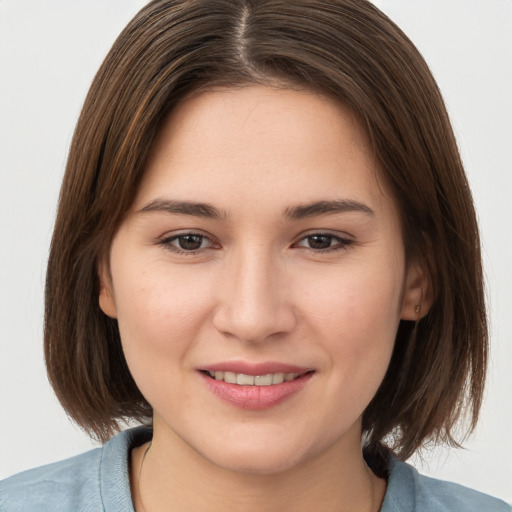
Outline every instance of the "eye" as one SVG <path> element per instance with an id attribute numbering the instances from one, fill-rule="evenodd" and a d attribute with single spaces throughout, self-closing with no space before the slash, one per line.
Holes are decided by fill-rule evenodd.
<path id="1" fill-rule="evenodd" d="M 347 249 L 353 242 L 353 240 L 328 233 L 313 233 L 301 239 L 295 246 L 310 249 L 316 252 L 324 252 Z"/>
<path id="2" fill-rule="evenodd" d="M 215 245 L 209 238 L 204 235 L 193 233 L 183 233 L 167 237 L 157 242 L 161 245 L 172 251 L 179 253 L 186 253 L 193 254 L 204 249 L 216 247 Z"/>

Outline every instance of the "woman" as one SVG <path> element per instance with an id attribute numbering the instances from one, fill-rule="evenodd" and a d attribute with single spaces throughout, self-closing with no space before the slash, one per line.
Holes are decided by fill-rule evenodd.
<path id="1" fill-rule="evenodd" d="M 472 201 L 443 102 L 425 63 L 405 36 L 371 4 L 360 1 L 315 2 L 219 1 L 159 2 L 147 5 L 122 32 L 94 80 L 76 129 L 63 185 L 47 274 L 45 344 L 48 373 L 61 403 L 77 423 L 106 443 L 102 449 L 4 481 L 0 490 L 2 510 L 213 510 L 231 508 L 249 510 L 510 510 L 504 503 L 473 491 L 422 477 L 402 461 L 428 441 L 455 442 L 452 433 L 457 420 L 467 413 L 474 427 L 481 403 L 487 351 L 486 325 L 478 235 Z M 130 418 L 149 425 L 109 438 Z"/>

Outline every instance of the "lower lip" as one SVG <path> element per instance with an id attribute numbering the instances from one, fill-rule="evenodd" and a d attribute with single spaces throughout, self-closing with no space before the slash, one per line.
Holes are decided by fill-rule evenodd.
<path id="1" fill-rule="evenodd" d="M 209 389 L 219 398 L 239 408 L 249 410 L 258 410 L 270 408 L 279 404 L 291 397 L 303 389 L 309 381 L 314 372 L 310 372 L 299 377 L 291 381 L 268 386 L 242 385 L 233 384 L 223 381 L 214 379 L 203 373 L 200 373 Z"/>

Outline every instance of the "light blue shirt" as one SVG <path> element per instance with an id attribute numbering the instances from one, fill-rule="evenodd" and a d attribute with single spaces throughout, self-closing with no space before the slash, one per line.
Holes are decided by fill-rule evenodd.
<path id="1" fill-rule="evenodd" d="M 0 482 L 0 512 L 133 512 L 129 480 L 129 460 L 131 449 L 151 439 L 151 431 L 143 426 L 120 433 L 101 447 L 69 459 L 21 473 Z M 412 466 L 392 458 L 390 463 L 388 485 L 381 512 L 511 512 L 511 507 L 499 500 L 462 486 L 421 476 Z"/>

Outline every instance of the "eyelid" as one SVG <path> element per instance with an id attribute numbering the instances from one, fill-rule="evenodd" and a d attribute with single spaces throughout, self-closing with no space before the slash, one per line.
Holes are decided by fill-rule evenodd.
<path id="1" fill-rule="evenodd" d="M 221 248 L 221 244 L 216 241 L 214 237 L 199 230 L 186 229 L 175 232 L 167 233 L 162 236 L 157 238 L 155 243 L 163 247 L 170 252 L 192 256 L 201 253 L 210 249 L 217 249 Z M 310 230 L 299 235 L 291 246 L 293 248 L 299 248 L 311 252 L 315 254 L 333 252 L 341 250 L 346 250 L 356 242 L 353 236 L 346 233 L 335 232 L 328 230 Z M 187 236 L 197 236 L 204 240 L 210 241 L 208 247 L 202 247 L 192 250 L 183 249 L 173 243 L 173 242 L 181 237 Z M 326 248 L 318 249 L 304 246 L 299 244 L 314 236 L 333 238 L 337 243 Z"/>
<path id="2" fill-rule="evenodd" d="M 298 237 L 296 242 L 294 242 L 293 247 L 303 248 L 305 250 L 312 252 L 316 254 L 321 253 L 326 253 L 341 250 L 346 250 L 355 243 L 355 238 L 346 233 L 342 233 L 325 230 L 313 230 L 302 234 Z M 321 236 L 333 238 L 338 241 L 338 243 L 325 249 L 316 249 L 298 245 L 299 243 L 304 241 L 309 238 L 316 236 Z"/>
<path id="3" fill-rule="evenodd" d="M 301 232 L 298 236 L 297 234 L 296 240 L 299 241 L 303 239 L 308 237 L 317 235 L 318 236 L 328 236 L 339 239 L 349 241 L 355 241 L 355 237 L 351 234 L 345 231 L 341 231 L 326 229 L 308 229 L 307 231 Z"/>
<path id="4" fill-rule="evenodd" d="M 173 253 L 193 256 L 212 248 L 215 249 L 220 248 L 220 244 L 210 235 L 205 233 L 200 230 L 188 230 L 184 229 L 176 232 L 168 233 L 160 237 L 156 240 L 156 244 L 161 246 Z M 173 242 L 181 237 L 185 237 L 188 236 L 196 236 L 201 238 L 210 242 L 209 247 L 204 247 L 194 250 L 188 250 L 182 249 L 171 242 Z"/>

